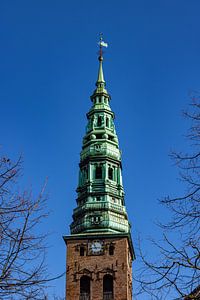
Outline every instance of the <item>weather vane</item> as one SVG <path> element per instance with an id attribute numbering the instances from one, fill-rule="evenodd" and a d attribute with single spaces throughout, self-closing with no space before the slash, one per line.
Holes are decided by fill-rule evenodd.
<path id="1" fill-rule="evenodd" d="M 104 34 L 100 33 L 100 41 L 98 42 L 99 48 L 100 46 L 99 54 L 102 59 L 103 54 L 102 47 L 106 47 L 107 49 L 108 45 L 107 43 L 103 41 L 103 35 Z"/>

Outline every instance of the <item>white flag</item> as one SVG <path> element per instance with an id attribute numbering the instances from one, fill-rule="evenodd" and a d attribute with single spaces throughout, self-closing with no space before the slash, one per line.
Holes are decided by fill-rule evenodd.
<path id="1" fill-rule="evenodd" d="M 108 47 L 108 44 L 103 41 L 100 41 L 98 44 L 103 47 Z"/>

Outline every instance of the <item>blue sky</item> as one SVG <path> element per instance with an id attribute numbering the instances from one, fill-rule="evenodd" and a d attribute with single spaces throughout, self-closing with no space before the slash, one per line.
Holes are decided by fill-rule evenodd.
<path id="1" fill-rule="evenodd" d="M 69 1 L 63 0 L 23 1 L 0 0 L 0 95 L 1 111 L 0 126 L 2 151 L 14 159 L 23 152 L 24 162 L 24 186 L 32 186 L 35 191 L 39 190 L 48 175 L 49 209 L 53 212 L 41 229 L 53 232 L 48 241 L 49 247 L 48 262 L 50 274 L 59 274 L 65 270 L 65 246 L 61 236 L 69 233 L 72 211 L 75 206 L 79 156 L 83 136 L 85 132 L 86 119 L 85 115 L 91 105 L 90 96 L 94 90 L 98 67 L 97 54 L 98 49 L 97 45 L 99 32 L 104 32 L 104 39 L 109 45 L 104 54 L 104 73 L 108 90 L 112 97 L 111 106 L 116 115 L 116 126 L 123 155 L 123 178 L 126 195 L 126 203 L 132 227 L 133 242 L 139 233 L 144 241 L 143 246 L 146 252 L 155 253 L 145 238 L 151 235 L 156 238 L 161 236 L 154 223 L 156 219 L 168 219 L 168 213 L 158 205 L 158 199 L 168 194 L 173 195 L 180 194 L 184 187 L 177 181 L 178 173 L 168 156 L 171 149 L 184 150 L 187 146 L 184 135 L 189 124 L 182 118 L 181 111 L 188 106 L 190 92 L 199 88 L 200 50 L 200 31 L 199 20 L 200 2 L 196 0 L 175 0 L 105 1 L 79 0 Z M 64 279 L 55 283 L 55 292 L 60 295 L 64 294 Z M 137 260 L 133 265 L 133 272 L 137 265 Z"/>

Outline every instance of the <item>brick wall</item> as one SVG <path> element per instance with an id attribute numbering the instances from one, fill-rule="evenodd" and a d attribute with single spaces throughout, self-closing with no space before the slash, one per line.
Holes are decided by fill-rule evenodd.
<path id="1" fill-rule="evenodd" d="M 132 300 L 132 261 L 127 238 L 123 237 L 124 238 L 106 238 L 102 239 L 104 252 L 98 255 L 90 255 L 89 248 L 90 239 L 67 240 L 67 259 L 66 294 L 66 300 L 79 300 L 80 290 L 80 280 L 81 276 L 86 275 L 90 277 L 91 281 L 90 300 L 103 300 L 103 279 L 104 275 L 109 274 L 113 276 L 114 280 L 114 300 Z M 114 255 L 109 255 L 109 247 L 111 243 L 114 245 Z M 84 247 L 85 251 L 84 256 L 80 256 L 80 247 Z"/>

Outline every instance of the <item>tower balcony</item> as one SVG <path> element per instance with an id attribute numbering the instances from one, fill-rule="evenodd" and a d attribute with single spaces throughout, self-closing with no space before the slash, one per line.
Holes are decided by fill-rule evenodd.
<path id="1" fill-rule="evenodd" d="M 113 203 L 105 202 L 95 203 L 97 202 L 93 202 L 91 203 L 85 203 L 83 206 L 75 208 L 73 212 L 74 212 L 74 215 L 77 215 L 85 213 L 86 211 L 103 210 L 112 211 L 116 213 L 120 213 L 121 214 L 126 215 L 126 208 L 124 206 L 115 204 Z"/>
<path id="2" fill-rule="evenodd" d="M 92 156 L 106 156 L 119 160 L 121 160 L 121 153 L 119 149 L 114 145 L 106 143 L 102 144 L 100 144 L 97 142 L 94 143 L 96 144 L 93 144 L 85 148 L 81 153 L 81 161 L 85 160 L 87 157 Z"/>
<path id="3" fill-rule="evenodd" d="M 105 232 L 116 233 L 128 233 L 130 230 L 130 225 L 128 222 L 128 220 L 122 219 L 120 219 L 120 222 L 108 220 L 104 220 L 97 224 L 93 223 L 93 225 L 90 220 L 86 220 L 83 218 L 84 219 L 74 221 L 71 223 L 70 228 L 71 234 L 88 233 L 97 233 L 95 232 L 101 233 Z M 123 224 L 122 222 L 123 220 Z"/>
<path id="4" fill-rule="evenodd" d="M 107 231 L 114 232 L 129 232 L 130 225 L 127 219 L 127 215 L 125 207 L 111 203 L 105 202 L 107 203 L 89 203 L 85 204 L 81 207 L 75 208 L 73 216 L 73 221 L 70 227 L 71 233 L 75 234 L 83 232 L 103 232 Z"/>

